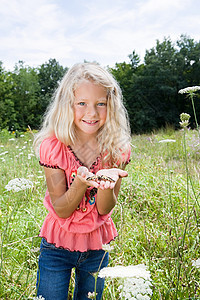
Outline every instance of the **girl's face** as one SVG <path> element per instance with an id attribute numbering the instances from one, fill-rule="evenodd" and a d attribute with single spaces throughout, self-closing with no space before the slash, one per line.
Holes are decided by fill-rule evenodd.
<path id="1" fill-rule="evenodd" d="M 78 134 L 84 134 L 96 136 L 99 129 L 105 124 L 107 115 L 107 92 L 105 88 L 99 85 L 95 84 L 91 81 L 82 81 L 78 86 L 75 91 L 74 114 L 74 122 Z"/>

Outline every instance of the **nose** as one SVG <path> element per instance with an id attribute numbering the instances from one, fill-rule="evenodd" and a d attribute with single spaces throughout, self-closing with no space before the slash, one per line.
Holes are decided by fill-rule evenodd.
<path id="1" fill-rule="evenodd" d="M 94 105 L 88 105 L 87 110 L 87 115 L 90 116 L 95 116 L 97 113 L 96 106 Z"/>

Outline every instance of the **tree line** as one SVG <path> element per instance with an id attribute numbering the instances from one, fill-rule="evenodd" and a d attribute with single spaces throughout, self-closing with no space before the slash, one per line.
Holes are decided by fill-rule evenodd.
<path id="1" fill-rule="evenodd" d="M 107 67 L 119 83 L 123 92 L 124 102 L 128 112 L 132 133 L 139 133 L 148 132 L 170 125 L 178 128 L 180 113 L 185 112 L 191 114 L 191 127 L 193 123 L 193 116 L 191 102 L 183 95 L 178 94 L 179 90 L 189 86 L 200 85 L 200 43 L 185 35 L 181 35 L 179 39 L 174 43 L 170 38 L 165 38 L 161 43 L 158 39 L 154 47 L 146 51 L 143 62 L 140 62 L 140 58 L 134 50 L 129 56 L 129 62 L 117 63 L 113 68 Z M 62 66 L 54 59 L 49 59 L 49 61 L 36 68 L 28 67 L 21 60 L 16 64 L 13 71 L 6 71 L 3 67 L 3 63 L 0 61 L 0 129 L 6 128 L 15 131 L 23 131 L 29 126 L 33 129 L 38 129 L 41 123 L 43 115 L 59 82 L 68 68 Z M 195 99 L 195 104 L 197 116 L 200 114 L 199 95 Z"/>

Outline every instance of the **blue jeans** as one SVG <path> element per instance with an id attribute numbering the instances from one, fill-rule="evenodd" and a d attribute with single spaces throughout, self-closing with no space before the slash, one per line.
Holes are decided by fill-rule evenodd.
<path id="1" fill-rule="evenodd" d="M 75 285 L 73 299 L 76 300 L 88 300 L 88 292 L 95 292 L 95 279 L 93 274 L 108 265 L 109 255 L 103 250 L 90 250 L 86 252 L 82 252 L 76 251 L 72 252 L 64 249 L 55 247 L 54 245 L 49 243 L 43 238 L 41 242 L 39 261 L 37 276 L 37 296 L 43 296 L 47 300 L 68 300 L 68 291 L 72 268 L 75 268 Z M 104 279 L 98 277 L 96 285 L 97 300 L 101 300 L 104 286 Z"/>

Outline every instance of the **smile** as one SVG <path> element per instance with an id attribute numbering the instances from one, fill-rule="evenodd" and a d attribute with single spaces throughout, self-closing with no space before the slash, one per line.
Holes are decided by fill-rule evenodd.
<path id="1" fill-rule="evenodd" d="M 83 122 L 91 125 L 95 124 L 99 121 L 89 121 L 83 120 Z"/>

